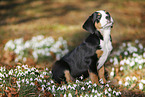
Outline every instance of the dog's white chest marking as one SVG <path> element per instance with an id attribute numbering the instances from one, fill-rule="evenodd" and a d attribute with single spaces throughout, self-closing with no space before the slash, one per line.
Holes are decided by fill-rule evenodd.
<path id="1" fill-rule="evenodd" d="M 103 35 L 104 40 L 101 40 L 100 43 L 101 49 L 103 52 L 102 56 L 100 57 L 98 62 L 99 64 L 97 67 L 97 69 L 99 69 L 103 66 L 109 55 L 112 49 L 113 49 L 110 37 L 110 33 L 111 29 L 109 28 L 107 29 L 101 31 L 101 32 Z"/>

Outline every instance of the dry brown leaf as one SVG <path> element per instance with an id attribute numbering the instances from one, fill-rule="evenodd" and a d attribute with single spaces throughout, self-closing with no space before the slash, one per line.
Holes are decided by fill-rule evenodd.
<path id="1" fill-rule="evenodd" d="M 17 90 L 14 88 L 8 87 L 8 88 L 12 93 L 12 91 L 15 92 Z"/>
<path id="2" fill-rule="evenodd" d="M 17 92 L 11 91 L 12 92 L 10 93 L 15 95 L 19 93 Z"/>
<path id="3" fill-rule="evenodd" d="M 8 97 L 12 97 L 12 94 L 10 93 L 8 93 Z"/>
<path id="4" fill-rule="evenodd" d="M 119 73 L 118 75 L 119 72 L 119 68 L 117 67 L 116 67 L 116 74 L 118 77 Z"/>
<path id="5" fill-rule="evenodd" d="M 47 79 L 51 77 L 46 75 L 43 77 Z"/>
<path id="6" fill-rule="evenodd" d="M 8 90 L 7 90 L 3 90 L 7 93 L 11 92 Z"/>
<path id="7" fill-rule="evenodd" d="M 6 64 L 10 64 L 10 62 L 14 60 L 16 56 L 16 54 L 12 51 L 5 51 L 2 58 L 2 62 L 4 62 Z"/>

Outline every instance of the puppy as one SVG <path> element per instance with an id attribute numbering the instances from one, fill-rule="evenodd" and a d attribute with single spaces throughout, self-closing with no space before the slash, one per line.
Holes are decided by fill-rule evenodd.
<path id="1" fill-rule="evenodd" d="M 98 83 L 98 76 L 103 79 L 104 82 L 106 82 L 104 75 L 104 64 L 113 47 L 112 46 L 112 41 L 110 33 L 111 29 L 113 25 L 113 20 L 109 13 L 103 10 L 102 10 L 94 12 L 94 13 L 87 19 L 83 25 L 83 27 L 86 31 L 90 32 L 89 36 L 77 47 L 75 49 L 68 53 L 63 57 L 59 60 L 55 62 L 52 68 L 52 78 L 59 84 L 64 81 L 65 82 L 71 82 L 73 79 L 78 78 L 83 75 L 84 78 L 90 77 L 92 83 Z"/>

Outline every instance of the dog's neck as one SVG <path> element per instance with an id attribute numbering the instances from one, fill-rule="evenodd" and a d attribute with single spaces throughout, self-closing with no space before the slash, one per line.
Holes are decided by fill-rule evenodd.
<path id="1" fill-rule="evenodd" d="M 110 36 L 111 28 L 109 26 L 108 28 L 100 29 L 100 33 L 102 34 L 104 41 L 106 41 L 110 40 Z"/>

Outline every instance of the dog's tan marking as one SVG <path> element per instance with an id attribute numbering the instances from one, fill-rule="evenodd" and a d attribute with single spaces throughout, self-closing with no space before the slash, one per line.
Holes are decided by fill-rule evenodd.
<path id="1" fill-rule="evenodd" d="M 91 72 L 89 72 L 89 76 L 92 82 L 92 84 L 97 83 L 95 84 L 99 84 L 98 81 L 98 76 L 95 74 Z"/>
<path id="2" fill-rule="evenodd" d="M 98 28 L 96 29 L 100 31 L 101 27 L 101 23 L 99 22 L 100 23 L 95 22 L 95 27 Z"/>
<path id="3" fill-rule="evenodd" d="M 65 76 L 67 82 L 72 82 L 71 77 L 69 70 L 65 70 L 64 72 Z"/>
<path id="4" fill-rule="evenodd" d="M 106 83 L 105 75 L 103 74 L 105 73 L 104 69 L 105 71 L 104 66 L 103 66 L 99 69 L 98 73 L 100 80 L 102 78 L 104 83 Z"/>
<path id="5" fill-rule="evenodd" d="M 96 53 L 98 57 L 102 56 L 103 52 L 102 50 L 97 50 Z"/>

